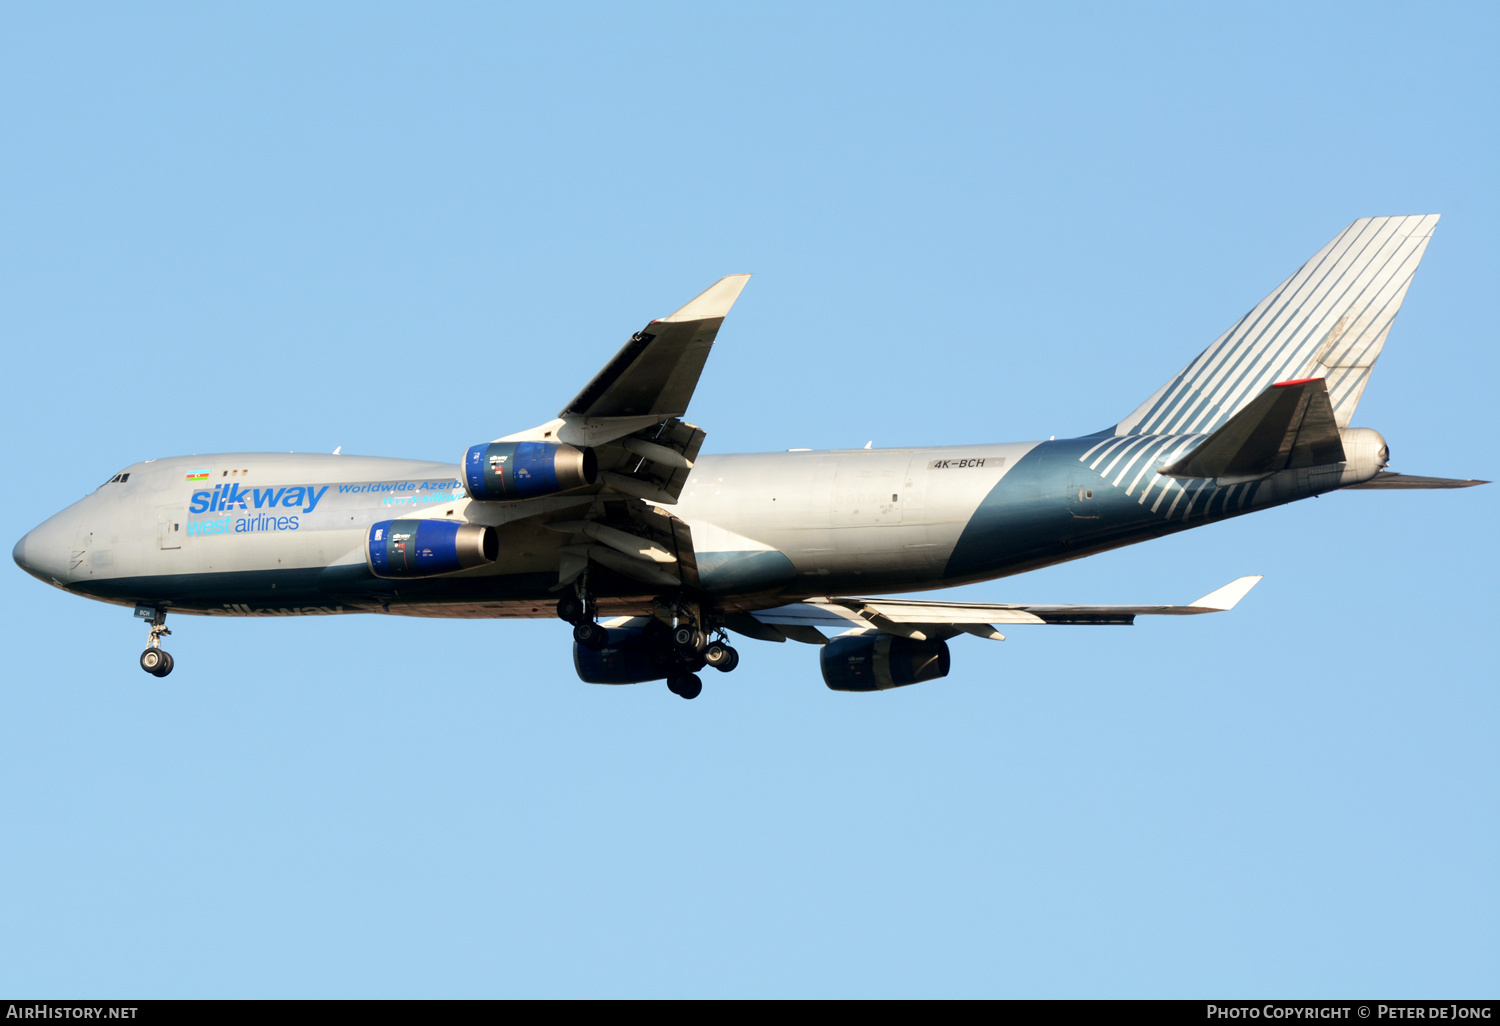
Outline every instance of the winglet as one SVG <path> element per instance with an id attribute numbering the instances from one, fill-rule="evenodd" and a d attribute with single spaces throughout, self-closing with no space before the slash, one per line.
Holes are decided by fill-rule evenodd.
<path id="1" fill-rule="evenodd" d="M 747 273 L 727 276 L 722 278 L 681 308 L 661 320 L 668 323 L 725 318 L 751 276 Z"/>
<path id="2" fill-rule="evenodd" d="M 1192 607 L 1217 611 L 1226 611 L 1233 608 L 1253 587 L 1261 581 L 1263 575 L 1253 575 L 1239 578 L 1201 598 L 1190 604 Z"/>

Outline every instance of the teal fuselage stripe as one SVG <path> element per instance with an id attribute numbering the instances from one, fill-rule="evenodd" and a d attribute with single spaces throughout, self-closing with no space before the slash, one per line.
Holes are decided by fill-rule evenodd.
<path id="1" fill-rule="evenodd" d="M 1251 501 L 1241 502 L 1232 487 L 1219 488 L 1205 482 L 1187 482 L 1189 493 L 1206 484 L 1204 495 L 1190 517 L 1167 519 L 1167 503 L 1153 513 L 1156 492 L 1142 504 L 1139 485 L 1133 495 L 1126 492 L 1141 468 L 1133 467 L 1118 486 L 1079 458 L 1098 443 L 1098 436 L 1042 442 L 1015 463 L 981 502 L 961 534 L 944 570 L 944 581 L 955 584 L 1018 573 L 1162 536 L 1260 508 Z M 1249 490 L 1252 501 L 1260 485 L 1237 486 Z M 1100 464 L 1101 470 L 1112 466 L 1113 456 Z M 1282 503 L 1302 496 L 1278 496 Z M 1141 479 L 1156 475 L 1151 467 Z"/>

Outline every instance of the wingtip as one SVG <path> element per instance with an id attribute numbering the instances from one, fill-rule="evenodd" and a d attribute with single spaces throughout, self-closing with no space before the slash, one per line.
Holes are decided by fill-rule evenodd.
<path id="1" fill-rule="evenodd" d="M 681 322 L 726 317 L 752 274 L 742 273 L 723 277 L 688 303 L 667 317 L 660 319 L 664 322 Z"/>
<path id="2" fill-rule="evenodd" d="M 1241 577 L 1199 599 L 1191 604 L 1193 607 L 1217 611 L 1226 611 L 1231 609 L 1254 587 L 1262 580 L 1263 575 L 1251 575 Z"/>

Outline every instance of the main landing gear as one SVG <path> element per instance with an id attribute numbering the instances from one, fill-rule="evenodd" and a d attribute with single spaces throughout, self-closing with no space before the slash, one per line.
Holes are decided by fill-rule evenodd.
<path id="1" fill-rule="evenodd" d="M 722 672 L 729 672 L 739 664 L 738 652 L 729 645 L 722 627 L 715 629 L 716 636 L 712 641 L 703 628 L 704 624 L 700 608 L 695 604 L 681 603 L 671 612 L 677 625 L 672 629 L 670 638 L 672 661 L 676 664 L 675 671 L 667 677 L 668 691 L 685 699 L 695 699 L 702 691 L 702 682 L 696 671 L 706 666 L 710 666 Z"/>
<path id="2" fill-rule="evenodd" d="M 721 672 L 730 672 L 739 664 L 739 655 L 728 643 L 722 624 L 705 616 L 700 604 L 678 596 L 658 598 L 654 614 L 646 620 L 639 634 L 627 635 L 628 644 L 634 646 L 643 644 L 651 669 L 666 679 L 669 692 L 686 699 L 694 699 L 702 693 L 703 683 L 697 672 L 708 665 Z M 608 646 L 608 631 L 597 623 L 597 607 L 588 591 L 585 574 L 576 581 L 574 593 L 561 596 L 555 609 L 559 618 L 572 624 L 574 641 L 581 647 L 597 653 Z"/>
<path id="3" fill-rule="evenodd" d="M 557 616 L 566 622 L 573 624 L 573 639 L 580 645 L 593 651 L 601 651 L 607 645 L 607 630 L 596 622 L 597 610 L 594 604 L 581 587 L 578 595 L 563 596 L 557 604 Z"/>
<path id="4" fill-rule="evenodd" d="M 172 633 L 165 625 L 165 611 L 154 607 L 137 607 L 135 613 L 138 618 L 148 620 L 150 626 L 148 640 L 148 646 L 142 653 L 139 660 L 141 668 L 146 672 L 158 677 L 164 677 L 171 673 L 174 666 L 173 656 L 161 647 L 161 637 Z"/>

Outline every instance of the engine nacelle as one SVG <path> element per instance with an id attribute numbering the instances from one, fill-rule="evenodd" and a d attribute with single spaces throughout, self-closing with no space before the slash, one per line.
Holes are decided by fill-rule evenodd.
<path id="1" fill-rule="evenodd" d="M 495 527 L 435 519 L 404 519 L 378 522 L 370 527 L 367 537 L 367 561 L 373 573 L 381 578 L 409 578 L 441 575 L 493 563 L 498 556 L 498 534 Z"/>
<path id="2" fill-rule="evenodd" d="M 547 495 L 591 484 L 597 480 L 597 460 L 593 451 L 559 443 L 525 441 L 486 443 L 469 447 L 463 461 L 465 487 L 469 497 L 477 501 L 516 500 Z"/>
<path id="3" fill-rule="evenodd" d="M 837 637 L 822 647 L 820 658 L 822 673 L 828 688 L 839 691 L 864 692 L 889 689 L 947 676 L 950 668 L 950 654 L 946 642 L 939 640 L 916 640 L 881 632 Z"/>
<path id="4" fill-rule="evenodd" d="M 574 642 L 574 661 L 577 674 L 584 682 L 598 684 L 630 684 L 667 678 L 673 671 L 675 659 L 666 630 L 646 627 L 608 628 L 606 646 L 596 652 Z"/>

